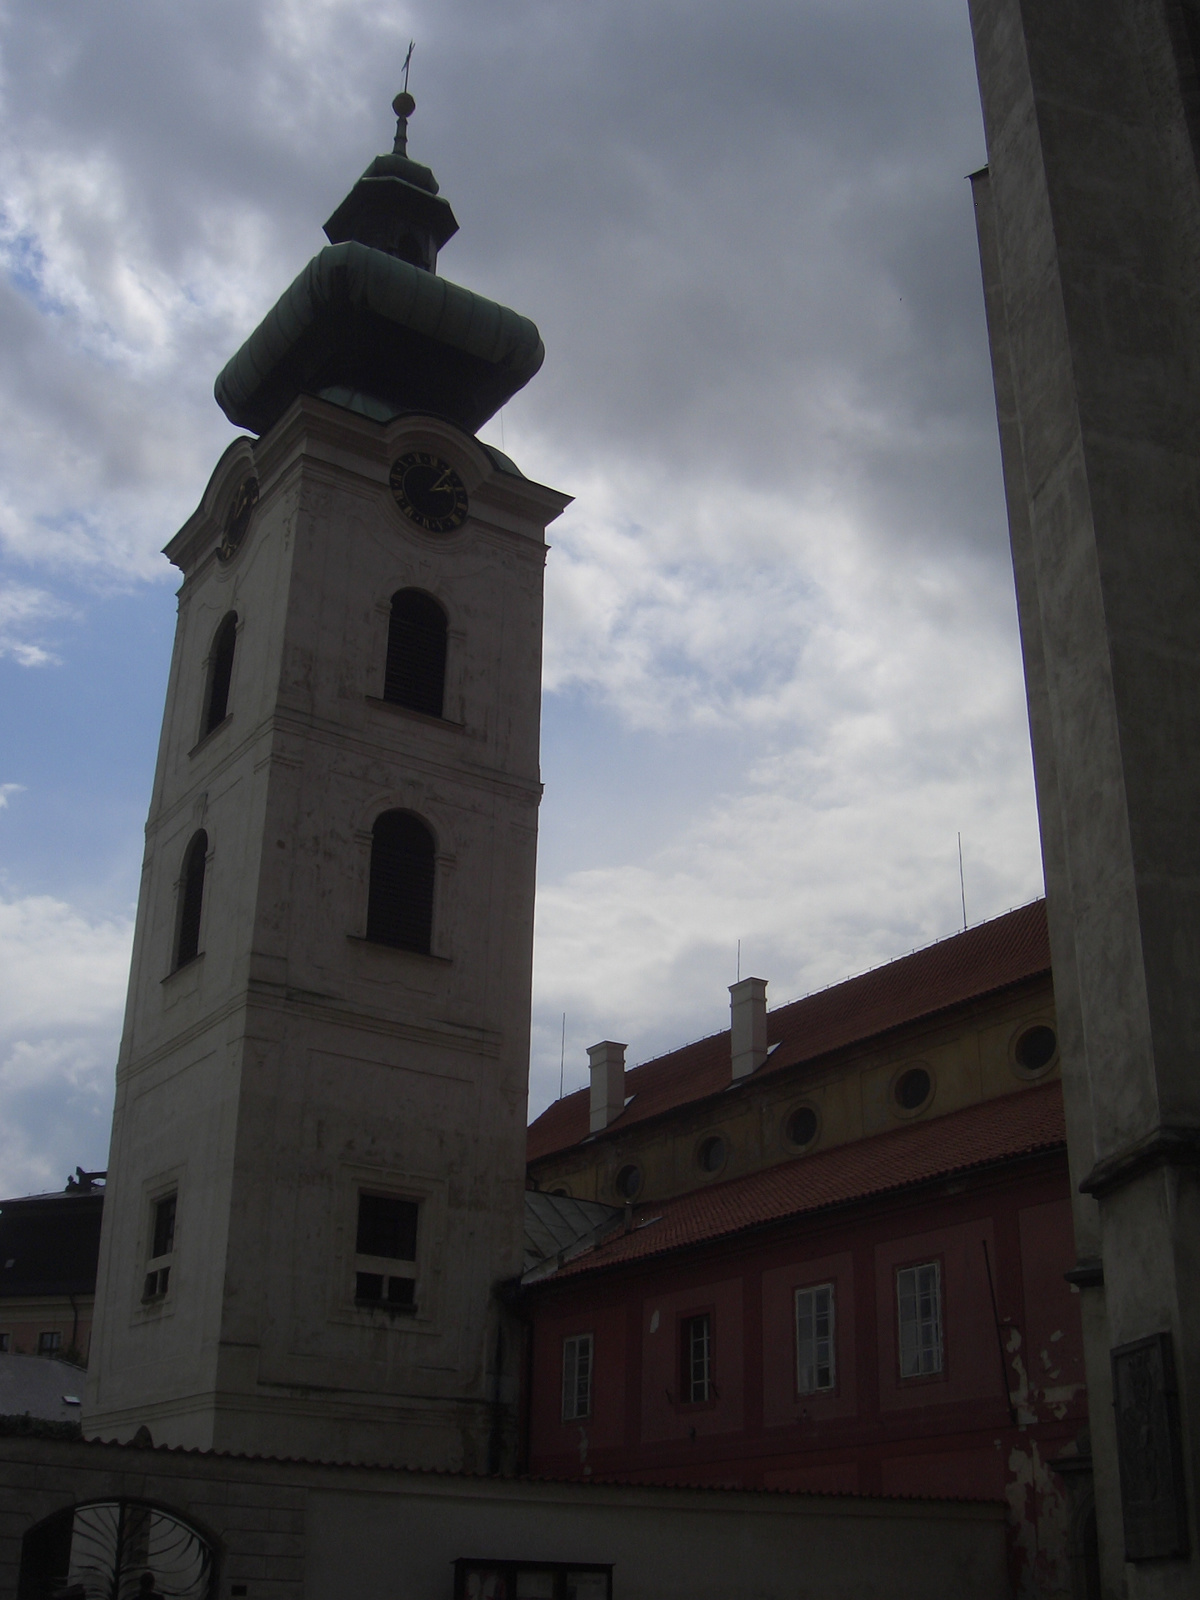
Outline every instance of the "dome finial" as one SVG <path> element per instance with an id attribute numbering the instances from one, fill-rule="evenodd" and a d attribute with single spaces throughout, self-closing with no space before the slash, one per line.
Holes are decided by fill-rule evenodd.
<path id="1" fill-rule="evenodd" d="M 395 96 L 392 106 L 397 118 L 397 126 L 393 148 L 393 154 L 407 156 L 407 119 L 415 109 L 415 100 L 407 91 L 403 91 Z"/>

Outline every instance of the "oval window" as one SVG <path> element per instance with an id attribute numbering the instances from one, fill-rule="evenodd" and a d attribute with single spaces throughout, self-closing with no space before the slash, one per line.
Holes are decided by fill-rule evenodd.
<path id="1" fill-rule="evenodd" d="M 1043 1024 L 1028 1028 L 1019 1036 L 1014 1049 L 1016 1063 L 1022 1071 L 1032 1074 L 1042 1071 L 1050 1064 L 1057 1050 L 1057 1037 L 1053 1028 Z"/>
<path id="2" fill-rule="evenodd" d="M 798 1147 L 808 1146 L 815 1139 L 818 1127 L 818 1120 L 815 1112 L 811 1107 L 803 1106 L 791 1113 L 786 1125 L 786 1134 L 789 1142 Z"/>
<path id="3" fill-rule="evenodd" d="M 640 1168 L 635 1164 L 628 1164 L 620 1169 L 614 1181 L 614 1187 L 617 1193 L 625 1200 L 632 1200 L 639 1193 L 642 1183 L 642 1174 Z"/>
<path id="4" fill-rule="evenodd" d="M 914 1111 L 920 1108 L 928 1100 L 932 1087 L 932 1080 L 927 1070 L 921 1067 L 914 1067 L 903 1073 L 897 1082 L 894 1091 L 896 1101 L 901 1110 Z"/>
<path id="5" fill-rule="evenodd" d="M 712 1173 L 719 1171 L 724 1164 L 727 1153 L 726 1141 L 720 1136 L 712 1136 L 703 1141 L 699 1149 L 698 1156 L 699 1165 L 705 1172 Z"/>

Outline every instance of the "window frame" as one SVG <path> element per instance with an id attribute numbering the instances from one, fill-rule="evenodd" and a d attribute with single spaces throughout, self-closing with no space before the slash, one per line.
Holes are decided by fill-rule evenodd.
<path id="1" fill-rule="evenodd" d="M 562 1422 L 572 1423 L 590 1419 L 593 1408 L 593 1388 L 595 1364 L 594 1332 L 589 1331 L 562 1336 Z M 586 1374 L 583 1381 L 584 1397 L 584 1409 L 578 1409 L 580 1387 L 578 1355 L 585 1348 L 587 1353 Z M 572 1376 L 572 1386 L 576 1409 L 568 1410 L 568 1348 L 573 1349 L 575 1358 Z"/>
<path id="2" fill-rule="evenodd" d="M 415 584 L 406 584 L 392 593 L 387 601 L 387 625 L 381 698 L 385 704 L 416 715 L 428 717 L 438 722 L 445 721 L 449 658 L 450 616 L 447 607 L 439 597 Z M 441 625 L 439 635 L 440 661 L 433 661 L 430 679 L 437 677 L 439 694 L 428 697 L 427 704 L 412 704 L 413 699 L 422 699 L 420 695 L 403 698 L 398 683 L 401 636 L 399 631 L 401 626 L 413 626 L 411 618 L 406 625 L 397 615 L 397 603 L 409 596 L 415 597 L 438 612 Z M 425 666 L 414 651 L 411 659 L 414 665 Z M 435 711 L 428 708 L 435 700 L 439 708 Z"/>
<path id="3" fill-rule="evenodd" d="M 837 1341 L 836 1280 L 830 1279 L 819 1283 L 797 1286 L 793 1295 L 795 1358 L 794 1376 L 797 1396 L 803 1399 L 837 1392 Z M 803 1295 L 818 1296 L 824 1291 L 828 1292 L 828 1331 L 825 1338 L 828 1348 L 828 1382 L 822 1383 L 818 1380 L 822 1364 L 819 1359 L 820 1337 L 816 1330 L 817 1313 L 814 1303 L 813 1318 L 813 1359 L 811 1368 L 815 1380 L 811 1386 L 805 1388 L 801 1352 L 800 1302 Z"/>
<path id="4" fill-rule="evenodd" d="M 711 1307 L 692 1310 L 678 1316 L 676 1345 L 678 1362 L 679 1404 L 684 1407 L 698 1408 L 712 1405 L 717 1397 L 714 1356 L 714 1315 Z M 705 1355 L 704 1392 L 700 1395 L 695 1394 L 694 1348 L 689 1342 L 688 1330 L 702 1323 L 705 1329 Z"/>
<path id="5" fill-rule="evenodd" d="M 232 716 L 230 706 L 242 621 L 236 610 L 230 610 L 221 619 L 213 633 L 205 663 L 205 682 L 198 744 L 202 743 Z M 223 687 L 223 703 L 220 716 L 213 719 L 214 702 L 226 639 L 228 643 L 227 671 Z"/>
<path id="6" fill-rule="evenodd" d="M 439 841 L 437 832 L 427 818 L 410 806 L 397 805 L 386 807 L 375 815 L 369 834 L 365 930 L 364 937 L 367 942 L 385 948 L 423 956 L 437 958 L 435 945 L 437 926 L 439 858 Z M 386 862 L 377 862 L 376 850 L 380 847 L 379 827 L 384 818 L 403 817 L 415 822 L 427 835 L 429 846 L 428 883 L 420 885 L 422 896 L 428 891 L 428 903 L 421 899 L 421 941 L 402 942 L 398 939 L 380 936 L 387 930 L 380 925 L 394 918 L 395 894 L 385 881 Z M 427 869 L 422 853 L 422 872 Z"/>
<path id="7" fill-rule="evenodd" d="M 142 1280 L 141 1301 L 144 1308 L 151 1308 L 160 1305 L 168 1298 L 174 1277 L 175 1255 L 178 1236 L 179 1200 L 179 1186 L 177 1182 L 148 1196 L 149 1214 L 145 1263 Z M 161 1208 L 172 1202 L 168 1249 L 159 1250 L 159 1220 Z"/>
<path id="8" fill-rule="evenodd" d="M 212 845 L 207 830 L 201 827 L 192 833 L 183 854 L 176 884 L 176 908 L 170 972 L 174 975 L 204 955 L 203 937 Z M 191 897 L 194 892 L 196 899 L 194 922 L 195 948 L 185 951 L 184 934 L 191 934 Z M 198 873 L 194 869 L 194 860 L 201 840 L 203 844 Z"/>
<path id="9" fill-rule="evenodd" d="M 904 1384 L 926 1382 L 943 1378 L 946 1371 L 945 1315 L 942 1258 L 940 1256 L 895 1266 L 893 1281 L 896 1300 L 897 1356 L 896 1364 L 899 1381 Z M 919 1342 L 916 1348 L 918 1363 L 917 1371 L 905 1372 L 904 1296 L 900 1280 L 906 1274 L 918 1275 L 928 1271 L 933 1272 L 936 1344 L 934 1350 L 936 1365 L 922 1371 L 923 1347 Z M 920 1316 L 921 1289 L 919 1276 L 914 1276 L 913 1300 L 917 1310 L 915 1324 L 919 1332 L 923 1320 Z"/>
<path id="10" fill-rule="evenodd" d="M 351 1266 L 353 1281 L 353 1304 L 356 1309 L 372 1312 L 382 1310 L 392 1315 L 416 1315 L 420 1308 L 418 1300 L 420 1240 L 423 1208 L 421 1197 L 368 1185 L 356 1185 L 354 1213 L 354 1248 Z M 362 1220 L 362 1203 L 364 1199 L 389 1201 L 414 1208 L 412 1257 L 373 1254 L 358 1249 Z M 365 1294 L 363 1279 L 380 1279 L 379 1296 Z"/>

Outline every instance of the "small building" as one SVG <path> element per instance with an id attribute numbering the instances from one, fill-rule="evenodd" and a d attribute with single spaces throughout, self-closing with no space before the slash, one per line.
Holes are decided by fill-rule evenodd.
<path id="1" fill-rule="evenodd" d="M 53 1356 L 85 1365 L 90 1344 L 104 1189 L 104 1172 L 86 1172 L 78 1168 L 63 1191 L 0 1201 L 0 1354 Z"/>

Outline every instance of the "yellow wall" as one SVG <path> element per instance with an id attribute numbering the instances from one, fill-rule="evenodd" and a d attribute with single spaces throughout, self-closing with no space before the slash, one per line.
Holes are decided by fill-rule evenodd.
<path id="1" fill-rule="evenodd" d="M 972 1003 L 936 1019 L 896 1030 L 882 1039 L 842 1050 L 822 1062 L 772 1074 L 770 1064 L 739 1088 L 678 1109 L 659 1118 L 609 1133 L 531 1164 L 530 1173 L 542 1191 L 564 1190 L 576 1198 L 621 1203 L 613 1180 L 631 1162 L 643 1170 L 639 1201 L 662 1199 L 903 1125 L 907 1121 L 936 1116 L 1058 1076 L 1058 1055 L 1033 1079 L 1018 1068 L 1013 1052 L 1016 1041 L 1031 1024 L 1055 1025 L 1052 983 L 1048 976 Z M 920 1064 L 934 1080 L 930 1099 L 914 1113 L 903 1111 L 894 1100 L 894 1085 L 905 1071 Z M 813 1108 L 820 1124 L 814 1141 L 801 1152 L 787 1142 L 785 1130 L 793 1112 L 804 1104 Z M 713 1133 L 723 1135 L 729 1151 L 723 1168 L 710 1174 L 699 1167 L 698 1149 Z"/>

